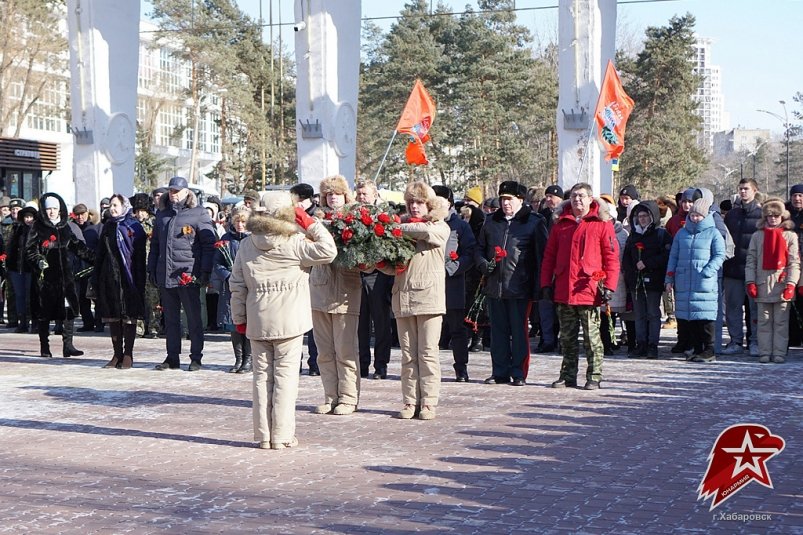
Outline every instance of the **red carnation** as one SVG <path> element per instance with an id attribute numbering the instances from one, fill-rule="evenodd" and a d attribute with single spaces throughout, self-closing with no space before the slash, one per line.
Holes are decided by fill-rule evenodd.
<path id="1" fill-rule="evenodd" d="M 341 237 L 345 243 L 346 242 L 349 241 L 353 236 L 354 235 L 354 231 L 353 230 L 349 228 L 344 228 L 341 233 Z"/>
<path id="2" fill-rule="evenodd" d="M 50 246 L 51 242 L 48 240 L 44 240 L 41 245 L 43 248 L 47 248 Z"/>
<path id="3" fill-rule="evenodd" d="M 402 231 L 400 228 L 396 227 L 397 228 L 393 228 L 391 232 L 392 236 L 396 238 L 400 238 L 402 235 Z"/>
<path id="4" fill-rule="evenodd" d="M 636 249 L 640 251 L 645 249 L 645 245 L 641 242 L 637 242 L 635 245 Z"/>
<path id="5" fill-rule="evenodd" d="M 327 212 L 326 214 L 325 212 L 324 219 L 327 220 L 332 220 L 333 216 L 333 213 L 331 212 Z"/>
<path id="6" fill-rule="evenodd" d="M 8 256 L 4 253 L 2 254 L 0 254 L 0 262 L 5 262 L 7 257 Z"/>
<path id="7" fill-rule="evenodd" d="M 387 262 L 384 260 L 380 260 L 382 261 L 377 262 L 376 266 L 381 269 L 386 267 L 387 266 Z"/>
<path id="8" fill-rule="evenodd" d="M 380 237 L 385 235 L 385 228 L 384 226 L 380 224 L 376 224 L 373 229 L 375 234 Z"/>
<path id="9" fill-rule="evenodd" d="M 407 267 L 406 265 L 400 264 L 395 267 L 396 274 L 400 274 L 406 271 Z"/>
<path id="10" fill-rule="evenodd" d="M 391 220 L 390 216 L 386 213 L 380 213 L 377 218 L 379 222 L 384 223 L 389 223 Z"/>
<path id="11" fill-rule="evenodd" d="M 459 256 L 457 252 L 453 250 L 449 252 L 449 257 L 452 261 L 456 261 L 459 257 Z"/>
<path id="12" fill-rule="evenodd" d="M 344 222 L 348 224 L 349 224 L 353 223 L 354 219 L 354 216 L 350 213 L 344 217 Z"/>
<path id="13" fill-rule="evenodd" d="M 495 246 L 495 255 L 494 260 L 497 262 L 501 261 L 501 260 L 507 256 L 507 251 L 499 246 Z"/>
<path id="14" fill-rule="evenodd" d="M 597 281 L 601 281 L 605 279 L 607 274 L 603 271 L 595 271 L 592 275 L 592 280 Z"/>
<path id="15" fill-rule="evenodd" d="M 56 237 L 55 235 L 51 235 L 49 238 L 50 243 L 51 242 L 55 242 L 57 238 Z"/>
<path id="16" fill-rule="evenodd" d="M 373 220 L 369 213 L 364 213 L 361 217 L 361 222 L 367 226 L 371 225 L 373 222 Z"/>
<path id="17" fill-rule="evenodd" d="M 179 284 L 183 286 L 189 285 L 190 284 L 195 281 L 195 277 L 194 277 L 188 273 L 185 272 L 180 275 L 179 280 Z"/>
<path id="18" fill-rule="evenodd" d="M 393 217 L 393 221 L 396 223 L 400 223 L 401 221 L 400 217 L 398 215 L 394 214 Z"/>

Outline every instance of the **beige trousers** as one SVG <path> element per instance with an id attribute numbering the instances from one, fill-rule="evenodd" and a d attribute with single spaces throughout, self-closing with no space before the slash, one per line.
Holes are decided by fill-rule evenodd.
<path id="1" fill-rule="evenodd" d="M 436 406 L 438 402 L 441 374 L 438 345 L 442 322 L 442 315 L 422 315 L 410 317 L 397 318 L 397 322 L 401 352 L 401 379 L 403 403 L 419 406 Z"/>
<path id="2" fill-rule="evenodd" d="M 757 302 L 758 318 L 757 332 L 759 353 L 760 356 L 781 356 L 785 357 L 787 354 L 789 331 L 788 332 L 789 312 L 789 302 L 783 302 L 769 303 Z"/>
<path id="3" fill-rule="evenodd" d="M 314 338 L 318 349 L 317 362 L 324 390 L 325 403 L 338 404 L 342 403 L 354 405 L 358 404 L 360 385 L 360 375 L 358 351 L 358 339 L 357 332 L 359 320 L 359 315 L 333 314 L 312 310 Z"/>
<path id="4" fill-rule="evenodd" d="M 251 340 L 253 364 L 253 420 L 255 440 L 259 442 L 284 443 L 291 441 L 295 435 L 295 407 L 297 398 L 299 381 L 299 369 L 304 335 L 286 339 L 269 341 L 263 340 Z"/>

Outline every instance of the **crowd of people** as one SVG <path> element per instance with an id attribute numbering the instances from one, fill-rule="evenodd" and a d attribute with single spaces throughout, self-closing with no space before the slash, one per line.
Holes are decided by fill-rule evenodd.
<path id="1" fill-rule="evenodd" d="M 79 203 L 69 210 L 61 197 L 49 191 L 36 201 L 3 198 L 2 207 L 2 272 L 7 325 L 18 333 L 38 333 L 40 357 L 51 358 L 51 322 L 61 335 L 64 358 L 83 354 L 75 347 L 76 319 L 81 316 L 81 331 L 110 332 L 111 358 L 103 367 L 126 370 L 133 366 L 136 336 L 165 338 L 166 357 L 155 370 L 180 370 L 183 338 L 190 339 L 188 372 L 203 369 L 204 331 L 222 330 L 231 336 L 234 373 L 253 373 L 253 423 L 255 440 L 262 449 L 295 447 L 295 405 L 306 337 L 308 374 L 321 377 L 323 400 L 314 413 L 346 416 L 358 410 L 361 378 L 385 378 L 393 345 L 401 347 L 401 419 L 435 419 L 441 380 L 440 350 L 452 350 L 455 382 L 469 382 L 469 354 L 489 348 L 493 372 L 485 384 L 526 385 L 533 335 L 538 337 L 537 353 L 559 352 L 564 357 L 552 388 L 579 388 L 580 330 L 586 359 L 585 390 L 602 388 L 604 356 L 626 347 L 628 357 L 657 359 L 662 328 L 677 327 L 677 342 L 670 351 L 698 364 L 747 351 L 761 363 L 785 363 L 788 347 L 803 343 L 800 249 L 803 230 L 803 184 L 791 188 L 789 201 L 763 196 L 752 178 L 739 181 L 738 196 L 717 206 L 709 189 L 692 187 L 669 196 L 641 200 L 635 185 L 622 186 L 616 199 L 580 182 L 565 192 L 554 184 L 541 191 L 512 180 L 500 183 L 495 198 L 485 199 L 481 187 L 470 188 L 460 201 L 448 186 L 411 182 L 404 191 L 404 204 L 385 203 L 371 180 L 358 180 L 353 190 L 343 176 L 322 179 L 318 194 L 307 184 L 298 184 L 286 191 L 246 192 L 240 205 L 225 208 L 213 198 L 202 203 L 181 176 L 172 178 L 167 187 L 129 197 L 117 193 L 102 201 L 98 213 Z M 371 265 L 348 268 L 335 261 L 339 254 L 329 223 L 340 210 L 375 204 L 398 217 L 398 233 L 413 244 L 414 252 L 406 266 Z"/>

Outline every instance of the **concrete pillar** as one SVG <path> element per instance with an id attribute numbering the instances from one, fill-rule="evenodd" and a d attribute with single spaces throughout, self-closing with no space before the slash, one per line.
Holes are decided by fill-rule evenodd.
<path id="1" fill-rule="evenodd" d="M 589 140 L 589 132 L 607 61 L 615 56 L 616 0 L 559 0 L 559 97 L 557 117 L 559 185 L 566 191 L 577 182 L 586 182 L 592 185 L 595 194 L 611 192 L 612 175 L 610 163 L 604 160 L 593 132 Z"/>
<path id="2" fill-rule="evenodd" d="M 133 194 L 139 41 L 140 0 L 67 0 L 71 81 L 71 125 L 74 137 L 73 171 L 77 200 L 97 209 L 100 199 L 114 193 Z"/>
<path id="3" fill-rule="evenodd" d="M 295 0 L 295 38 L 297 73 L 296 100 L 299 181 L 311 184 L 317 192 L 321 179 L 334 174 L 342 174 L 353 184 L 356 171 L 356 120 L 359 74 L 361 22 L 361 0 Z"/>

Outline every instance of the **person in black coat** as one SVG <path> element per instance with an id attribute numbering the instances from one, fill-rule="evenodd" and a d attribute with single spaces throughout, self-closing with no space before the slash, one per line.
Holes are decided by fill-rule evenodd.
<path id="1" fill-rule="evenodd" d="M 181 337 L 180 311 L 183 306 L 187 318 L 187 324 L 191 342 L 189 371 L 196 371 L 202 368 L 204 336 L 201 314 L 200 292 L 210 281 L 215 250 L 214 245 L 217 240 L 212 221 L 207 210 L 199 204 L 196 196 L 188 187 L 186 179 L 182 177 L 172 177 L 169 183 L 169 191 L 160 198 L 151 240 L 151 245 L 148 261 L 148 275 L 152 283 L 159 287 L 165 324 L 166 346 L 167 355 L 164 362 L 155 367 L 160 370 L 180 369 Z"/>
<path id="2" fill-rule="evenodd" d="M 471 202 L 466 201 L 460 209 L 460 213 L 463 220 L 469 224 L 476 242 L 486 219 L 486 214 L 477 206 Z M 467 317 L 477 294 L 482 275 L 474 263 L 471 268 L 465 274 L 465 285 L 466 289 L 465 296 L 466 303 L 465 312 Z M 474 352 L 483 351 L 484 347 L 483 340 L 483 331 L 488 328 L 483 326 L 483 329 L 472 330 L 469 351 Z M 483 312 L 479 318 L 479 322 L 487 326 L 487 315 Z"/>
<path id="3" fill-rule="evenodd" d="M 635 357 L 658 358 L 658 346 L 661 329 L 661 299 L 664 289 L 664 281 L 672 243 L 672 238 L 666 230 L 660 227 L 660 217 L 657 203 L 653 201 L 641 201 L 630 213 L 630 227 L 631 231 L 624 248 L 622 266 L 626 287 L 632 298 L 635 315 L 636 347 Z"/>
<path id="4" fill-rule="evenodd" d="M 96 253 L 96 262 L 93 278 L 93 283 L 97 297 L 97 310 L 99 318 L 109 325 L 113 351 L 112 359 L 103 367 L 107 368 L 130 369 L 133 364 L 133 348 L 136 335 L 136 322 L 144 317 L 145 305 L 146 263 L 146 235 L 142 226 L 134 216 L 128 199 L 120 194 L 111 195 L 107 218 L 102 228 Z"/>
<path id="5" fill-rule="evenodd" d="M 78 238 L 70 224 L 66 204 L 60 196 L 54 193 L 45 193 L 39 200 L 40 211 L 28 235 L 25 251 L 25 257 L 33 269 L 32 275 L 36 285 L 39 299 L 31 305 L 38 320 L 38 332 L 40 340 L 40 356 L 48 358 L 52 357 L 49 345 L 49 324 L 50 320 L 63 321 L 63 357 L 83 355 L 73 346 L 74 320 L 79 311 L 79 303 L 75 279 L 77 258 L 90 263 L 94 263 L 94 253 Z M 66 299 L 67 307 L 63 306 Z"/>
<path id="6" fill-rule="evenodd" d="M 465 274 L 474 264 L 476 241 L 469 224 L 458 215 L 454 208 L 454 198 L 452 190 L 446 186 L 437 185 L 432 187 L 437 195 L 448 200 L 450 205 L 449 215 L 445 220 L 451 231 L 446 246 L 445 262 L 446 276 L 446 313 L 444 317 L 444 326 L 448 331 L 448 337 L 451 341 L 451 348 L 453 353 L 456 382 L 469 382 L 467 367 L 469 356 L 469 344 L 468 333 L 465 321 L 466 291 L 465 286 Z M 442 341 L 448 338 L 442 336 Z"/>
<path id="7" fill-rule="evenodd" d="M 789 201 L 786 203 L 786 207 L 790 214 L 798 240 L 801 251 L 803 251 L 803 184 L 795 184 L 790 189 Z M 803 313 L 803 295 L 798 291 L 794 300 L 789 322 L 789 347 L 803 345 L 803 326 L 801 324 Z"/>
<path id="8" fill-rule="evenodd" d="M 486 281 L 483 292 L 487 299 L 491 328 L 491 354 L 493 366 L 493 375 L 485 380 L 486 384 L 495 383 L 511 383 L 516 386 L 525 385 L 529 364 L 528 316 L 531 304 L 541 294 L 539 285 L 541 258 L 538 251 L 543 251 L 548 235 L 543 217 L 522 202 L 528 190 L 516 181 L 504 181 L 499 187 L 500 208 L 487 218 L 479 237 L 475 260 Z"/>
<path id="9" fill-rule="evenodd" d="M 36 217 L 37 210 L 33 207 L 24 207 L 17 214 L 17 220 L 14 224 L 8 242 L 4 247 L 7 255 L 6 264 L 6 270 L 14 291 L 15 305 L 18 321 L 15 333 L 28 333 L 30 316 L 31 283 L 32 279 L 30 266 L 25 257 L 25 249 L 29 232 Z"/>

